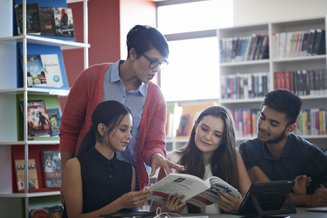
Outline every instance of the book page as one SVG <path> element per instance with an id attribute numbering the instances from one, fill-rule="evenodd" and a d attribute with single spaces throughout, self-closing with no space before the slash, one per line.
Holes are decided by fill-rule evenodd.
<path id="1" fill-rule="evenodd" d="M 172 173 L 167 176 L 156 183 L 151 187 L 152 193 L 147 199 L 156 201 L 160 203 L 164 203 L 166 198 L 170 195 L 179 194 L 185 196 L 184 201 L 187 200 L 209 188 L 210 184 L 206 181 L 204 181 L 196 176 L 185 174 Z"/>
<path id="2" fill-rule="evenodd" d="M 232 195 L 236 197 L 240 197 L 242 196 L 240 192 L 234 187 L 232 186 L 222 179 L 218 177 L 214 177 L 214 176 L 209 179 L 211 186 L 210 190 L 214 191 L 214 190 L 218 191 L 220 190 L 231 193 Z"/>
<path id="3" fill-rule="evenodd" d="M 188 201 L 188 203 L 190 203 L 196 206 L 200 207 L 204 207 L 210 205 L 214 203 L 218 203 L 218 201 L 219 191 L 222 190 L 230 193 L 234 196 L 237 197 L 241 197 L 241 195 L 238 190 L 220 178 L 218 177 L 213 177 L 215 176 L 211 177 L 206 181 L 210 181 L 211 187 L 205 191 L 195 196 Z"/>

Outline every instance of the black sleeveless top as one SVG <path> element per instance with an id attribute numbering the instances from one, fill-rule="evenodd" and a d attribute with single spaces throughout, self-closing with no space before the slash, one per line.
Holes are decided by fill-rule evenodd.
<path id="1" fill-rule="evenodd" d="M 83 189 L 83 212 L 85 213 L 93 211 L 98 209 L 102 207 L 115 200 L 124 194 L 131 191 L 132 172 L 132 168 L 131 164 L 117 159 L 115 154 L 113 159 L 109 160 L 103 156 L 93 147 L 88 152 L 81 155 L 77 157 L 80 162 L 81 168 L 81 173 Z"/>

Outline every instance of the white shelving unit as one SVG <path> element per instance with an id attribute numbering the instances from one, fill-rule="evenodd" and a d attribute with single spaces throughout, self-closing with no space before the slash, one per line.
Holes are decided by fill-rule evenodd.
<path id="1" fill-rule="evenodd" d="M 28 160 L 30 147 L 36 145 L 59 145 L 59 139 L 55 140 L 28 140 L 27 123 L 26 119 L 27 115 L 27 101 L 29 95 L 41 95 L 58 96 L 67 95 L 70 90 L 41 89 L 27 88 L 27 77 L 26 79 L 27 64 L 23 65 L 23 87 L 18 87 L 18 67 L 20 63 L 17 51 L 17 42 L 23 43 L 23 58 L 25 64 L 27 59 L 27 43 L 31 43 L 45 45 L 52 45 L 59 46 L 62 50 L 69 49 L 84 49 L 84 68 L 88 67 L 88 48 L 91 46 L 88 44 L 87 31 L 88 27 L 87 22 L 87 0 L 83 0 L 84 30 L 84 42 L 78 42 L 41 37 L 26 34 L 26 18 L 23 19 L 23 34 L 18 36 L 13 36 L 13 20 L 9 19 L 15 17 L 13 13 L 14 0 L 9 0 L 0 2 L 0 22 L 1 26 L 0 33 L 0 117 L 1 123 L 0 127 L 0 171 L 2 172 L 0 178 L 0 205 L 1 217 L 24 217 L 28 218 L 30 210 L 37 207 L 50 206 L 54 202 L 60 202 L 60 191 L 36 192 L 30 193 L 26 187 L 24 193 L 13 193 L 13 186 L 14 182 L 11 149 L 13 145 L 18 145 L 24 147 L 24 154 L 25 166 Z M 19 124 L 19 106 L 17 102 L 17 95 L 24 95 L 25 114 L 23 123 L 24 133 L 23 140 L 19 140 L 18 134 Z M 25 184 L 28 184 L 27 169 L 25 171 Z M 23 6 L 23 15 L 26 15 L 26 7 Z M 26 5 L 26 0 L 22 0 L 23 4 Z"/>
<path id="2" fill-rule="evenodd" d="M 253 76 L 263 73 L 267 73 L 267 91 L 273 90 L 275 86 L 274 82 L 274 73 L 282 71 L 299 71 L 315 69 L 325 69 L 324 73 L 326 78 L 326 54 L 307 54 L 292 52 L 292 49 L 295 49 L 296 44 L 276 44 L 281 41 L 281 37 L 277 39 L 276 35 L 294 35 L 298 32 L 312 31 L 317 30 L 326 30 L 326 17 L 319 17 L 310 19 L 296 20 L 290 20 L 278 22 L 237 27 L 225 28 L 217 30 L 217 35 L 219 42 L 220 66 L 220 70 L 222 85 L 228 83 L 226 77 L 234 78 L 243 76 L 249 74 Z M 239 57 L 234 58 L 229 57 L 225 57 L 228 49 L 235 53 L 231 48 L 228 48 L 224 42 L 230 40 L 230 46 L 233 46 L 232 40 L 242 39 L 255 35 L 269 35 L 269 57 L 261 60 L 242 60 L 245 58 Z M 250 109 L 259 110 L 264 96 L 254 97 L 249 97 L 231 95 L 232 96 L 224 95 L 225 90 L 230 88 L 230 84 L 223 87 L 220 103 L 224 105 L 233 111 L 239 109 Z M 320 92 L 319 94 L 301 95 L 303 102 L 303 109 L 318 108 L 323 109 L 327 109 L 327 92 Z M 311 141 L 317 144 L 323 148 L 327 148 L 326 142 L 327 138 L 326 132 L 322 134 L 307 134 L 302 136 Z M 254 128 L 252 133 L 247 134 L 242 130 L 238 131 L 238 138 L 242 141 L 257 135 Z M 238 123 L 237 118 L 235 118 L 237 128 L 242 129 L 247 121 L 243 120 Z M 237 86 L 234 90 L 242 89 L 243 84 L 239 85 L 236 81 Z M 326 43 L 322 46 L 326 50 Z M 324 37 L 323 41 L 326 41 L 326 37 Z M 296 38 L 291 39 L 296 41 Z M 279 51 L 284 49 L 286 51 Z"/>

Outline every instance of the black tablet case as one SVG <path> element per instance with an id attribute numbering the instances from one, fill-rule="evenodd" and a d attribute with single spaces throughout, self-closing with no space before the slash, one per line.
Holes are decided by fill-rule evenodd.
<path id="1" fill-rule="evenodd" d="M 261 216 L 294 213 L 296 213 L 296 210 L 290 199 L 289 194 L 292 190 L 293 186 L 293 181 L 271 181 L 267 182 L 257 182 L 253 183 L 244 198 L 237 213 L 241 215 L 257 215 Z"/>

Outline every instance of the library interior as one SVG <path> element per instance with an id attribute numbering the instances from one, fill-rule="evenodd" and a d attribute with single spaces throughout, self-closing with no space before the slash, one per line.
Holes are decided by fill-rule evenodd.
<path id="1" fill-rule="evenodd" d="M 0 2 L 0 151 L 0 217 L 34 218 L 41 217 L 54 218 L 75 217 L 203 217 L 295 217 L 327 217 L 327 57 L 326 52 L 327 0 L 290 0 L 284 1 L 252 0 L 7 0 Z M 68 160 L 78 156 L 79 180 L 75 188 L 83 199 L 85 181 L 91 183 L 97 179 L 85 180 L 78 148 L 89 129 L 95 130 L 93 143 L 99 159 L 98 143 L 106 145 L 113 154 L 107 162 L 112 165 L 112 159 L 128 163 L 132 170 L 130 187 L 108 202 L 107 207 L 97 205 L 95 210 L 83 207 L 84 199 L 64 204 L 64 191 L 68 198 L 74 200 L 64 188 L 63 171 Z M 98 119 L 108 119 L 95 114 L 96 103 L 106 100 L 119 101 L 127 106 L 132 118 L 133 128 L 125 124 L 125 115 L 98 123 L 96 129 L 90 126 Z M 141 207 L 124 204 L 129 210 L 119 210 L 107 215 L 105 211 L 111 211 L 109 206 L 118 208 L 115 199 L 128 194 L 141 193 L 143 188 L 151 190 Z M 122 151 L 115 144 L 115 137 L 121 137 Z M 286 91 L 279 96 L 277 90 Z M 125 69 L 133 71 L 122 74 Z M 184 203 L 183 194 L 188 196 Z M 71 205 L 79 205 L 76 210 Z"/>

